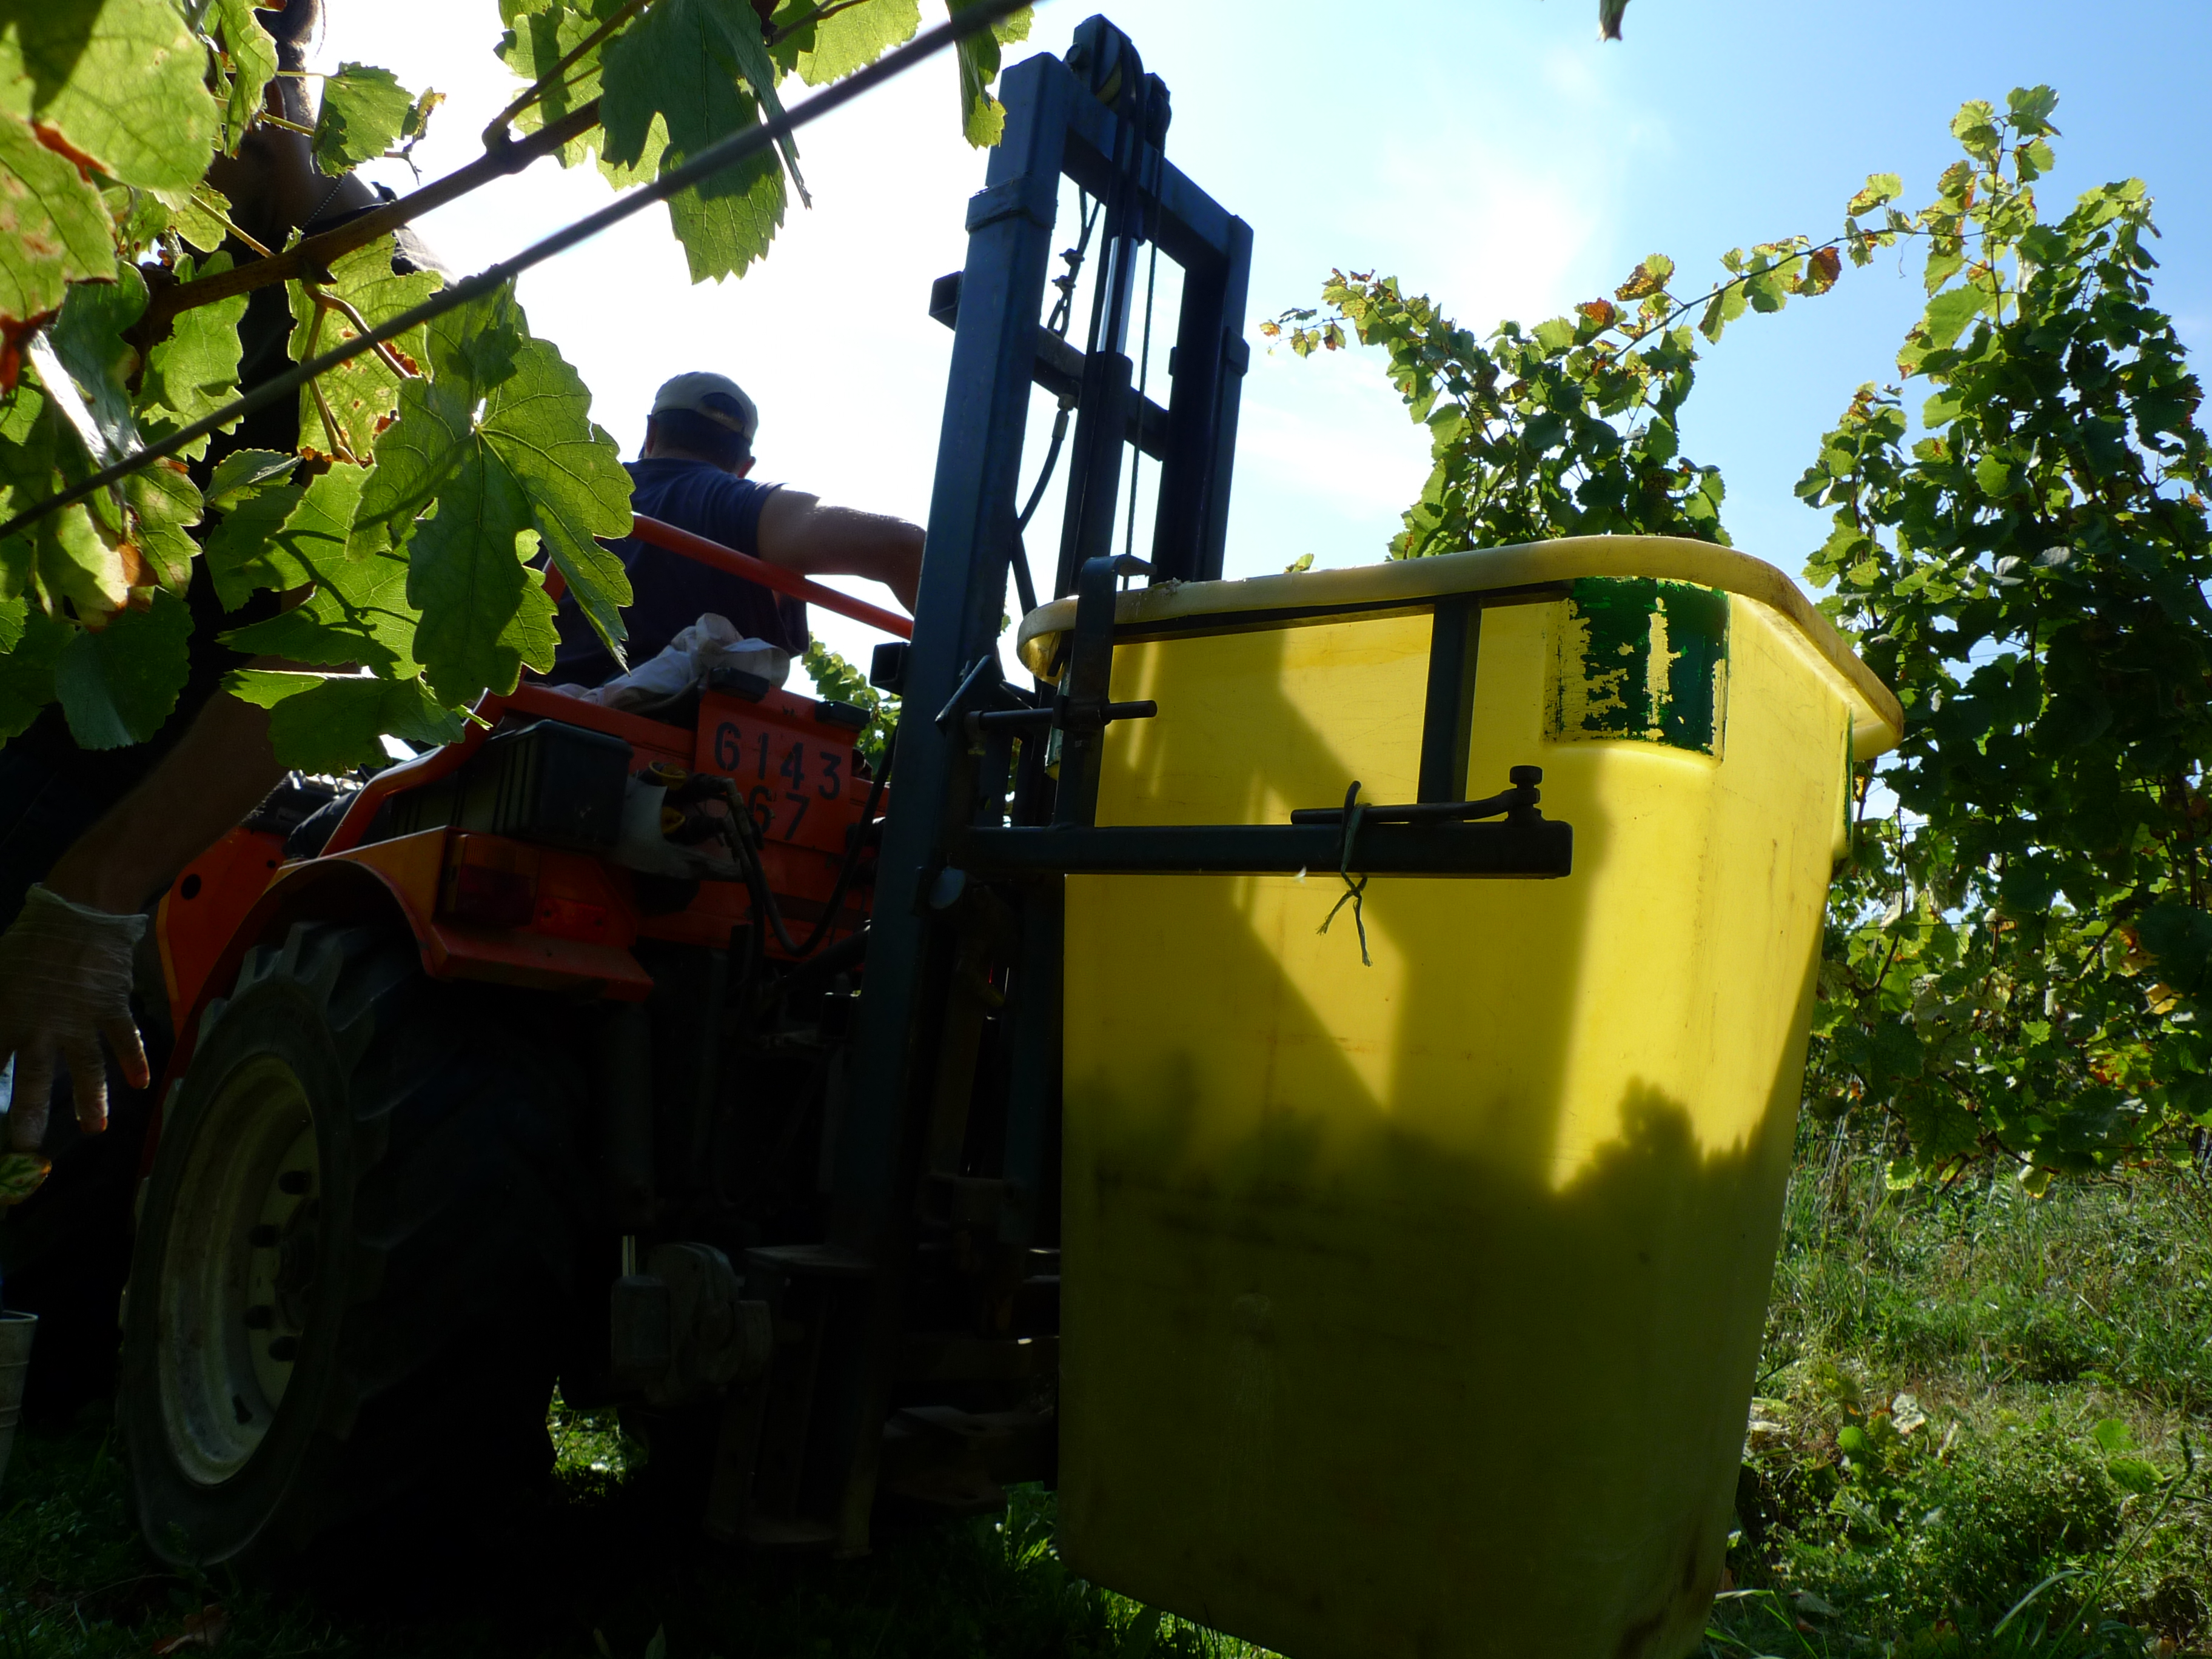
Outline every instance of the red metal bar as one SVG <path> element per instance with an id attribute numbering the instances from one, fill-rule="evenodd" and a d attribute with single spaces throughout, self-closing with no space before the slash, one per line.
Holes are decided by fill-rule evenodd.
<path id="1" fill-rule="evenodd" d="M 632 533 L 635 538 L 878 629 L 902 639 L 912 639 L 912 620 L 814 581 L 787 568 L 766 562 L 646 515 L 634 515 Z"/>
<path id="2" fill-rule="evenodd" d="M 634 515 L 632 533 L 635 538 L 878 629 L 902 639 L 911 639 L 912 623 L 908 618 L 809 580 L 797 572 L 759 559 L 666 523 L 642 515 Z M 557 569 L 547 569 L 544 589 L 557 603 L 566 591 L 565 580 Z"/>

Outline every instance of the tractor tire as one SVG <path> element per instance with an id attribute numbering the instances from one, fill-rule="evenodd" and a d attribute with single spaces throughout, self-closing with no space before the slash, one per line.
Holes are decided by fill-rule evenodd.
<path id="1" fill-rule="evenodd" d="M 337 1527 L 415 1515 L 442 1522 L 519 1492 L 541 1492 L 552 1463 L 545 1414 L 572 1315 L 586 1190 L 579 1159 L 582 1068 L 565 1049 L 548 999 L 428 980 L 411 939 L 386 928 L 313 921 L 250 953 L 232 996 L 209 1009 L 189 1071 L 165 1121 L 144 1204 L 125 1308 L 121 1408 L 141 1526 L 155 1553 L 177 1565 L 282 1564 Z"/>

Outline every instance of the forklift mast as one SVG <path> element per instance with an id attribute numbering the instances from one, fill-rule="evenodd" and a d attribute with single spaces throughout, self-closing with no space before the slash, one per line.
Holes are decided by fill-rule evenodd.
<path id="1" fill-rule="evenodd" d="M 963 829 L 1087 821 L 1067 798 L 1096 789 L 1096 747 L 1109 710 L 1097 686 L 1088 720 L 1042 683 L 1028 692 L 1002 683 L 999 652 L 1010 573 L 1028 603 L 1033 592 L 1018 522 L 1024 441 L 1036 387 L 1073 404 L 1066 514 L 1048 599 L 1075 592 L 1089 565 L 1109 621 L 1113 579 L 1122 563 L 1154 581 L 1220 576 L 1241 380 L 1249 357 L 1243 331 L 1252 233 L 1164 158 L 1169 90 L 1103 16 L 1082 23 L 1065 59 L 1035 56 L 1004 76 L 1006 125 L 983 190 L 969 199 L 965 268 L 937 285 L 931 308 L 956 331 L 913 641 L 879 653 L 877 680 L 904 699 L 892 802 L 884 835 L 852 1076 L 835 1125 L 827 1269 L 866 1280 L 866 1334 L 821 1372 L 817 1419 L 832 1437 L 825 1462 L 848 1470 L 836 1528 L 841 1548 L 864 1548 L 920 1192 L 932 1180 L 976 1182 L 958 1167 L 982 1016 L 974 965 L 999 951 L 1006 999 L 1003 1162 L 992 1192 L 1001 1249 L 1024 1254 L 1056 1205 L 1061 924 L 1056 873 L 985 886 L 951 856 Z M 1063 177 L 1097 202 L 1103 226 L 1083 350 L 1042 325 Z M 1138 394 L 1128 341 L 1140 258 L 1157 248 L 1183 272 L 1166 406 Z M 1150 568 L 1110 556 L 1126 447 L 1132 443 L 1161 465 Z M 1058 782 L 1045 775 L 1045 737 L 1058 728 Z M 1015 733 L 1024 733 L 1018 775 L 1010 775 Z"/>

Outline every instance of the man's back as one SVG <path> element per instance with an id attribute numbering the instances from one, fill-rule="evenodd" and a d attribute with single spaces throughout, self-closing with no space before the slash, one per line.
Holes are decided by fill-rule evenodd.
<path id="1" fill-rule="evenodd" d="M 757 637 L 799 656 L 810 638 L 805 605 L 753 582 L 712 569 L 681 556 L 628 538 L 612 545 L 629 573 L 635 598 L 624 614 L 628 632 L 625 651 L 633 666 L 649 659 L 704 613 L 721 614 L 744 636 Z M 780 485 L 755 483 L 699 459 L 654 456 L 626 464 L 634 483 L 632 510 L 757 556 L 762 510 Z M 562 683 L 598 685 L 617 673 L 616 664 L 573 598 L 563 598 L 558 613 L 560 640 L 551 679 Z"/>

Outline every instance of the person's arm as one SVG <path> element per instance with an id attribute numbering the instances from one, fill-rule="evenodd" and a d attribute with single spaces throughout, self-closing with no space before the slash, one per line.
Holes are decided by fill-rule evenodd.
<path id="1" fill-rule="evenodd" d="M 19 1151 L 33 1152 L 44 1138 L 52 1082 L 58 1064 L 68 1066 L 78 1121 L 88 1133 L 105 1128 L 107 1107 L 101 1040 L 112 1048 L 130 1086 L 142 1090 L 150 1083 L 148 1062 L 130 1010 L 131 953 L 144 927 L 139 909 L 267 795 L 283 776 L 269 738 L 269 711 L 220 693 L 204 708 L 173 748 L 136 787 L 80 837 L 54 866 L 15 925 L 0 940 L 0 1064 L 13 1055 L 15 1070 L 9 1114 L 9 1143 Z"/>
<path id="2" fill-rule="evenodd" d="M 136 912 L 173 882 L 184 867 L 234 826 L 275 788 L 283 775 L 270 743 L 270 711 L 221 692 L 210 700 L 175 745 L 141 782 L 79 838 L 52 867 L 44 885 L 75 903 L 120 914 Z"/>
<path id="3" fill-rule="evenodd" d="M 756 537 L 760 557 L 809 575 L 848 574 L 876 580 L 889 587 L 908 612 L 915 611 L 924 540 L 922 527 L 898 519 L 823 504 L 817 496 L 786 487 L 776 489 L 763 504 Z"/>

